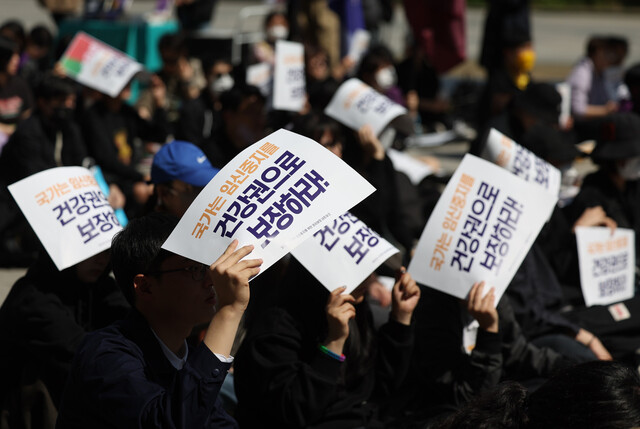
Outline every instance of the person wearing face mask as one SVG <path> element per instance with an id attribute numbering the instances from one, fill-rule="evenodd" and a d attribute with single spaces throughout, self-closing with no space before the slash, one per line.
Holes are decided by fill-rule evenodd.
<path id="1" fill-rule="evenodd" d="M 473 142 L 470 150 L 471 154 L 478 154 L 482 151 L 484 137 L 491 127 L 500 122 L 507 123 L 512 103 L 515 97 L 526 90 L 531 81 L 531 72 L 535 64 L 535 53 L 528 30 L 522 29 L 503 35 L 502 46 L 502 66 L 489 71 L 489 77 L 478 103 L 478 138 Z"/>
<path id="2" fill-rule="evenodd" d="M 203 59 L 203 67 L 206 77 L 207 85 L 198 98 L 190 100 L 185 100 L 181 107 L 179 116 L 174 135 L 177 140 L 189 141 L 200 147 L 222 124 L 221 107 L 220 98 L 221 94 L 233 88 L 235 84 L 233 73 L 233 66 L 227 57 L 211 57 Z"/>
<path id="3" fill-rule="evenodd" d="M 256 43 L 252 48 L 252 58 L 250 61 L 251 64 L 261 63 L 265 62 L 272 65 L 274 64 L 275 56 L 275 45 L 278 40 L 287 40 L 289 33 L 289 24 L 286 16 L 284 13 L 277 11 L 273 11 L 265 17 L 264 26 L 265 40 Z"/>
<path id="4" fill-rule="evenodd" d="M 33 254 L 37 248 L 37 240 L 15 202 L 8 192 L 8 185 L 38 172 L 58 166 L 81 165 L 87 154 L 79 129 L 72 116 L 72 111 L 75 101 L 75 88 L 72 82 L 67 79 L 46 74 L 36 89 L 36 108 L 30 117 L 19 123 L 0 155 L 0 259 L 9 264 L 27 265 L 33 258 Z M 14 241 L 19 243 L 18 249 L 8 244 Z"/>
<path id="5" fill-rule="evenodd" d="M 400 105 L 407 106 L 399 86 L 397 86 L 397 76 L 391 52 L 384 45 L 379 45 L 370 49 L 363 57 L 361 61 L 356 75 L 362 81 Z"/>

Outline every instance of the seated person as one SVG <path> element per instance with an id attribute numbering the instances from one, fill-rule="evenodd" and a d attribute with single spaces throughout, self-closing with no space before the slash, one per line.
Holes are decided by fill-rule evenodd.
<path id="1" fill-rule="evenodd" d="M 247 147 L 264 137 L 266 122 L 265 106 L 266 100 L 258 88 L 248 85 L 236 86 L 220 95 L 222 125 L 207 139 L 203 141 L 201 148 L 214 167 L 222 168 L 238 154 Z"/>
<path id="2" fill-rule="evenodd" d="M 166 97 L 164 84 L 159 78 L 153 77 L 153 95 L 157 108 L 151 121 L 144 119 L 126 102 L 131 94 L 130 84 L 126 86 L 117 97 L 105 96 L 86 110 L 82 123 L 83 127 L 83 135 L 90 154 L 101 168 L 108 183 L 117 183 L 128 201 L 125 209 L 131 218 L 152 193 L 146 182 L 147 178 L 136 167 L 141 155 L 134 139 L 139 138 L 145 141 L 164 143 L 169 133 L 168 123 L 166 117 Z"/>
<path id="3" fill-rule="evenodd" d="M 30 267 L 25 276 L 16 282 L 0 309 L 0 340 L 3 345 L 0 349 L 0 407 L 0 427 L 28 427 L 31 422 L 41 421 L 44 427 L 53 427 L 66 380 L 71 371 L 71 363 L 76 350 L 87 333 L 104 327 L 115 321 L 125 317 L 130 307 L 110 274 L 110 257 L 108 249 L 62 271 L 58 271 L 48 254 L 42 250 L 38 260 Z M 34 401 L 35 394 L 40 395 L 41 401 Z"/>
<path id="4" fill-rule="evenodd" d="M 484 281 L 473 285 L 465 302 L 438 290 L 422 287 L 422 298 L 416 310 L 416 342 L 411 370 L 412 377 L 407 378 L 407 382 L 397 400 L 399 408 L 412 421 L 423 422 L 456 409 L 480 393 L 495 386 L 505 379 L 519 379 L 532 388 L 561 368 L 571 363 L 553 350 L 535 347 L 527 341 L 514 317 L 508 298 L 503 296 L 496 308 L 493 288 L 483 296 Z"/>
<path id="5" fill-rule="evenodd" d="M 201 92 L 198 98 L 184 101 L 180 107 L 179 116 L 175 130 L 175 139 L 191 142 L 199 146 L 215 132 L 222 124 L 220 95 L 231 89 L 235 83 L 233 76 L 233 66 L 228 58 L 217 57 L 203 60 L 203 64 L 207 85 Z"/>
<path id="6" fill-rule="evenodd" d="M 233 359 L 229 355 L 238 326 L 249 301 L 249 278 L 258 274 L 262 261 L 257 259 L 239 261 L 252 251 L 252 245 L 237 249 L 238 242 L 234 240 L 223 254 L 209 267 L 164 250 L 161 246 L 177 224 L 177 218 L 165 214 L 154 213 L 132 221 L 113 239 L 112 252 L 113 269 L 118 284 L 134 309 L 126 320 L 88 335 L 78 349 L 63 396 L 57 428 L 155 427 L 218 428 L 237 427 L 235 421 L 222 409 L 218 393 Z M 207 320 L 211 321 L 202 342 L 194 349 L 189 348 L 185 340 L 194 326 Z"/>
<path id="7" fill-rule="evenodd" d="M 255 43 L 252 47 L 249 64 L 264 63 L 274 65 L 275 57 L 275 45 L 278 40 L 286 40 L 289 36 L 289 25 L 287 17 L 284 13 L 277 11 L 273 11 L 266 16 L 263 25 L 265 36 L 265 40 Z"/>
<path id="8" fill-rule="evenodd" d="M 142 92 L 140 97 L 136 104 L 140 116 L 148 120 L 153 117 L 158 106 L 166 110 L 166 118 L 170 125 L 172 133 L 179 118 L 179 111 L 183 103 L 198 98 L 205 85 L 205 81 L 200 60 L 188 57 L 188 48 L 186 38 L 179 34 L 166 34 L 158 41 L 158 48 L 162 61 L 162 66 L 157 75 L 166 88 L 166 104 L 162 107 L 155 102 L 153 82 L 151 88 Z"/>
<path id="9" fill-rule="evenodd" d="M 16 124 L 29 116 L 33 105 L 33 97 L 30 89 L 27 84 L 21 77 L 17 75 L 20 59 L 17 45 L 12 41 L 0 35 L 0 152 L 7 141 L 9 136 L 14 132 Z"/>
<path id="10" fill-rule="evenodd" d="M 591 119 L 608 115 L 618 110 L 618 103 L 611 96 L 608 90 L 604 72 L 609 66 L 613 65 L 614 55 L 605 39 L 600 37 L 591 37 L 588 42 L 585 56 L 573 68 L 567 80 L 571 87 L 571 101 L 572 113 L 579 119 Z"/>
<path id="11" fill-rule="evenodd" d="M 154 193 L 148 204 L 148 209 L 168 213 L 181 217 L 202 190 L 216 174 L 219 170 L 213 167 L 201 150 L 192 143 L 177 140 L 165 145 L 155 154 L 151 169 L 151 181 L 154 185 Z"/>
<path id="12" fill-rule="evenodd" d="M 237 415 L 240 425 L 251 428 L 262 426 L 266 420 L 275 427 L 338 428 L 369 427 L 382 427 L 382 410 L 406 376 L 413 343 L 412 314 L 420 296 L 419 288 L 408 273 L 402 274 L 393 287 L 393 302 L 390 320 L 375 332 L 370 308 L 364 300 L 365 290 L 364 283 L 350 294 L 343 294 L 344 288 L 338 288 L 330 293 L 321 285 L 298 263 L 292 259 L 285 279 L 275 292 L 279 303 L 265 311 L 248 329 L 247 335 L 238 353 L 234 372 L 238 406 Z"/>

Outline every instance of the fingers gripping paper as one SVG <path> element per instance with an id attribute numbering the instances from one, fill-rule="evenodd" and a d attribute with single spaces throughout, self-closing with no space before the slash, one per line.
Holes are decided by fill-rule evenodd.
<path id="1" fill-rule="evenodd" d="M 80 167 L 58 167 L 35 174 L 9 186 L 9 190 L 58 269 L 62 270 L 78 263 L 110 247 L 113 235 L 122 229 L 113 211 L 90 171 Z"/>
<path id="2" fill-rule="evenodd" d="M 291 250 L 336 217 L 376 190 L 354 170 L 340 159 L 313 140 L 285 130 L 279 130 L 244 150 L 220 171 L 196 198 L 163 246 L 165 249 L 202 263 L 210 264 L 223 252 L 233 239 L 238 239 L 240 246 L 251 244 L 256 247 L 249 258 L 263 258 L 262 272 Z"/>
<path id="3" fill-rule="evenodd" d="M 465 298 L 474 282 L 485 280 L 489 287 L 496 287 L 496 303 L 502 295 L 535 239 L 558 198 L 538 186 L 513 176 L 510 172 L 491 163 L 471 155 L 466 155 L 447 185 L 425 227 L 408 270 L 416 281 L 459 298 Z"/>

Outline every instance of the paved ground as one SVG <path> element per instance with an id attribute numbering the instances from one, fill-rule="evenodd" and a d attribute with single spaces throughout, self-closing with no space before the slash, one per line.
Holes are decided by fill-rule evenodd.
<path id="1" fill-rule="evenodd" d="M 534 36 L 538 59 L 534 75 L 539 79 L 561 80 L 567 73 L 571 66 L 582 54 L 586 38 L 591 34 L 618 34 L 626 36 L 632 44 L 627 62 L 629 65 L 640 61 L 640 47 L 632 45 L 640 39 L 640 15 L 615 13 L 561 12 L 534 11 L 533 16 Z M 469 60 L 452 72 L 457 76 L 483 76 L 474 60 L 478 58 L 485 12 L 481 9 L 469 9 L 467 13 L 467 51 Z M 21 20 L 27 28 L 41 22 L 53 28 L 53 23 L 44 10 L 40 8 L 35 0 L 2 0 L 2 16 L 0 20 L 15 18 Z M 240 0 L 220 0 L 213 22 L 213 27 L 222 30 L 232 30 L 239 25 L 238 15 L 243 8 L 262 4 L 265 2 Z M 382 29 L 382 37 L 396 53 L 401 53 L 407 28 L 402 10 L 398 10 L 392 23 Z M 452 144 L 435 150 L 433 153 L 441 158 L 448 167 L 456 162 L 466 150 L 466 144 Z M 25 271 L 20 269 L 0 270 L 0 303 L 3 301 L 11 286 Z M 139 14 L 152 10 L 155 0 L 135 0 L 130 13 Z M 247 29 L 259 29 L 259 19 L 243 23 Z"/>

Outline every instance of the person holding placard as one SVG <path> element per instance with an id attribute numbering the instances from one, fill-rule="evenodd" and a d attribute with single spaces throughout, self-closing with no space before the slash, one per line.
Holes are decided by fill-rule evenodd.
<path id="1" fill-rule="evenodd" d="M 218 396 L 220 388 L 233 359 L 229 354 L 240 320 L 249 301 L 249 278 L 258 275 L 262 261 L 258 259 L 240 260 L 252 252 L 251 245 L 237 249 L 238 243 L 235 239 L 210 268 L 160 248 L 177 224 L 177 218 L 164 214 L 155 213 L 131 221 L 124 230 L 114 237 L 112 248 L 113 267 L 117 282 L 134 309 L 127 319 L 88 336 L 78 349 L 62 400 L 57 427 L 159 427 L 163 426 L 194 428 L 211 427 L 236 427 L 236 422 L 222 410 Z M 185 340 L 194 326 L 210 319 L 203 342 L 194 349 L 189 348 Z"/>
<path id="2" fill-rule="evenodd" d="M 110 275 L 110 250 L 106 250 L 62 271 L 58 271 L 47 253 L 42 251 L 38 259 L 29 269 L 26 275 L 16 282 L 0 309 L 0 380 L 0 416 L 0 427 L 27 427 L 40 421 L 43 427 L 53 427 L 65 382 L 71 371 L 71 361 L 80 343 L 87 333 L 105 326 L 126 316 L 130 307 Z M 33 400 L 36 395 L 40 397 L 40 401 Z"/>
<path id="3" fill-rule="evenodd" d="M 86 111 L 82 122 L 84 139 L 91 155 L 102 169 L 107 181 L 118 185 L 127 198 L 127 204 L 125 208 L 130 215 L 135 213 L 151 194 L 151 188 L 145 183 L 146 177 L 135 168 L 141 156 L 134 141 L 137 137 L 149 141 L 164 143 L 169 133 L 169 126 L 166 116 L 166 89 L 163 83 L 156 75 L 152 79 L 153 94 L 156 105 L 154 116 L 149 120 L 142 118 L 135 109 L 126 103 L 131 94 L 130 82 L 117 97 L 104 96 Z"/>
<path id="4" fill-rule="evenodd" d="M 480 393 L 497 385 L 500 381 L 511 378 L 522 380 L 532 387 L 540 384 L 540 380 L 549 376 L 557 370 L 571 363 L 553 350 L 535 347 L 527 341 L 514 317 L 508 298 L 503 296 L 496 307 L 494 289 L 482 282 L 473 285 L 465 301 L 433 289 L 422 287 L 422 298 L 415 313 L 416 323 L 416 344 L 412 361 L 411 374 L 396 401 L 398 412 L 414 422 L 425 422 L 456 409 Z"/>
<path id="5" fill-rule="evenodd" d="M 371 311 L 364 299 L 365 290 L 362 285 L 349 295 L 342 294 L 345 288 L 339 288 L 330 293 L 296 262 L 292 261 L 286 278 L 277 291 L 280 304 L 265 311 L 260 319 L 253 323 L 238 353 L 234 373 L 238 403 L 237 418 L 242 427 L 259 427 L 265 424 L 275 427 L 309 427 L 320 428 L 351 427 L 383 427 L 382 408 L 396 392 L 407 373 L 413 342 L 412 315 L 420 296 L 419 288 L 408 273 L 401 274 L 393 289 L 393 301 L 390 320 L 374 333 Z"/>

